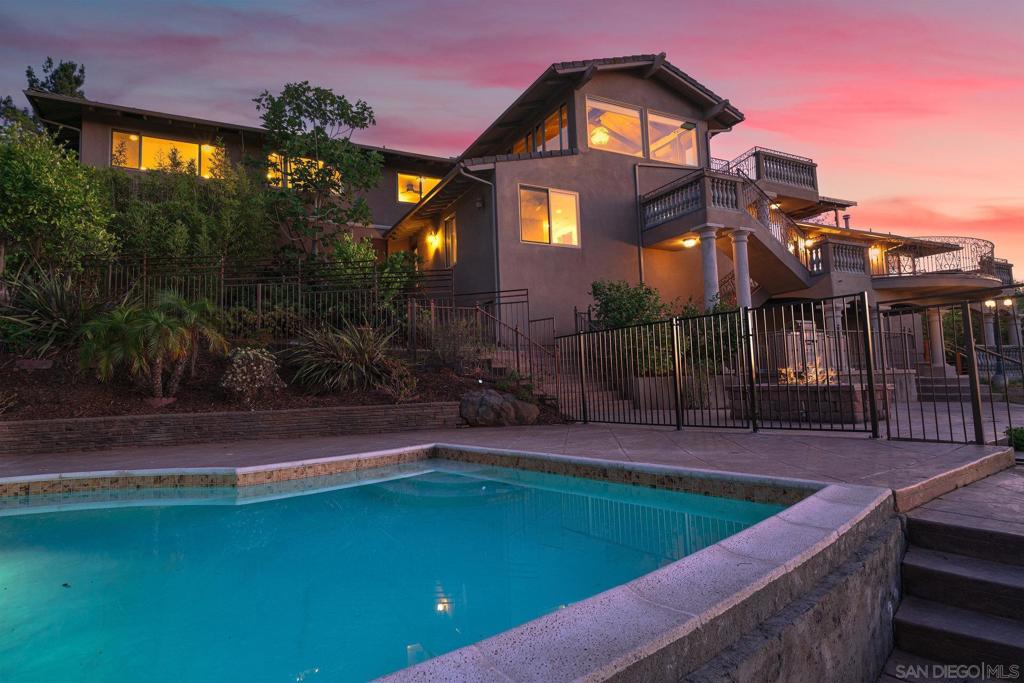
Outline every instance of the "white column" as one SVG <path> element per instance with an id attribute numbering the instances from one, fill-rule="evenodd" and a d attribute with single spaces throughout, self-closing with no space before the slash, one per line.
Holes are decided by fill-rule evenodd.
<path id="1" fill-rule="evenodd" d="M 736 298 L 738 307 L 750 307 L 752 303 L 751 285 L 749 272 L 748 243 L 749 230 L 745 229 L 734 229 L 730 234 L 732 242 L 733 260 L 733 265 L 735 276 Z"/>
<path id="2" fill-rule="evenodd" d="M 701 249 L 704 287 L 704 296 L 705 308 L 709 309 L 718 302 L 719 294 L 719 279 L 716 248 L 716 236 L 717 228 L 708 226 L 703 228 L 698 231 Z"/>
<path id="3" fill-rule="evenodd" d="M 1007 321 L 1009 336 L 1009 344 L 1012 346 L 1017 347 L 1021 346 L 1021 332 L 1019 327 L 1020 321 L 1014 314 L 1012 310 L 1008 312 Z"/>
<path id="4" fill-rule="evenodd" d="M 930 363 L 932 367 L 944 367 L 946 363 L 945 358 L 944 346 L 942 338 L 942 326 L 940 310 L 936 307 L 927 308 L 927 312 L 930 347 L 929 345 L 930 357 Z"/>
<path id="5" fill-rule="evenodd" d="M 995 332 L 994 315 L 983 309 L 983 323 L 985 345 L 989 347 L 995 347 Z"/>

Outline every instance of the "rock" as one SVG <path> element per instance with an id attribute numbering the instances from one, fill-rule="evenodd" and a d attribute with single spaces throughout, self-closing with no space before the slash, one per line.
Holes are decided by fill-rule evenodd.
<path id="1" fill-rule="evenodd" d="M 490 389 L 468 391 L 460 400 L 460 415 L 470 426 L 498 426 L 534 424 L 539 414 L 539 407 L 516 398 L 512 394 L 502 393 Z"/>

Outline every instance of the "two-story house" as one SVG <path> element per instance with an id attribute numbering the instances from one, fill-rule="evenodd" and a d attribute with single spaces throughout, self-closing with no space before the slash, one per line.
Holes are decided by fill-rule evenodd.
<path id="1" fill-rule="evenodd" d="M 456 293 L 528 289 L 531 317 L 555 317 L 560 333 L 572 330 L 575 307 L 588 305 L 590 284 L 597 278 L 647 282 L 669 300 L 680 298 L 710 304 L 724 297 L 749 306 L 774 298 L 820 297 L 866 291 L 876 302 L 995 291 L 1012 282 L 1011 265 L 995 258 L 992 242 L 966 237 L 912 238 L 851 228 L 841 215 L 856 202 L 821 195 L 817 165 L 809 158 L 757 147 L 730 161 L 712 157 L 712 139 L 743 123 L 744 115 L 734 106 L 658 54 L 551 64 L 458 158 L 450 159 L 380 148 L 386 163 L 379 187 L 368 195 L 374 225 L 352 227 L 356 235 L 385 240 L 388 252 L 415 250 L 427 268 L 452 269 Z M 26 91 L 37 116 L 74 138 L 84 164 L 142 170 L 173 146 L 204 174 L 204 159 L 215 140 L 222 140 L 230 157 L 264 152 L 262 129 Z"/>

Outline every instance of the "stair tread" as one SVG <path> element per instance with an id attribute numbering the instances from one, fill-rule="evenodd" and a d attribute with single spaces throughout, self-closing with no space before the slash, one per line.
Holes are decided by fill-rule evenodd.
<path id="1" fill-rule="evenodd" d="M 912 547 L 907 552 L 903 561 L 904 565 L 957 576 L 967 580 L 999 584 L 1010 588 L 1024 591 L 1024 566 L 1007 564 L 991 560 L 980 559 L 943 551 Z"/>
<path id="2" fill-rule="evenodd" d="M 1024 622 L 1017 621 L 951 606 L 907 595 L 902 601 L 895 617 L 897 623 L 909 624 L 954 635 L 963 639 L 984 641 L 1012 647 L 1020 650 L 1024 655 Z"/>

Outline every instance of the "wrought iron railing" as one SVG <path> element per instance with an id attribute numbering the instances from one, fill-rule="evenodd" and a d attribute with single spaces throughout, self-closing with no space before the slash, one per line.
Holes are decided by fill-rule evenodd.
<path id="1" fill-rule="evenodd" d="M 885 250 L 884 258 L 872 260 L 872 274 L 878 276 L 903 276 L 927 274 L 954 274 L 958 273 L 996 275 L 996 267 L 993 243 L 987 240 L 969 237 L 947 236 L 923 237 L 916 241 Z"/>

